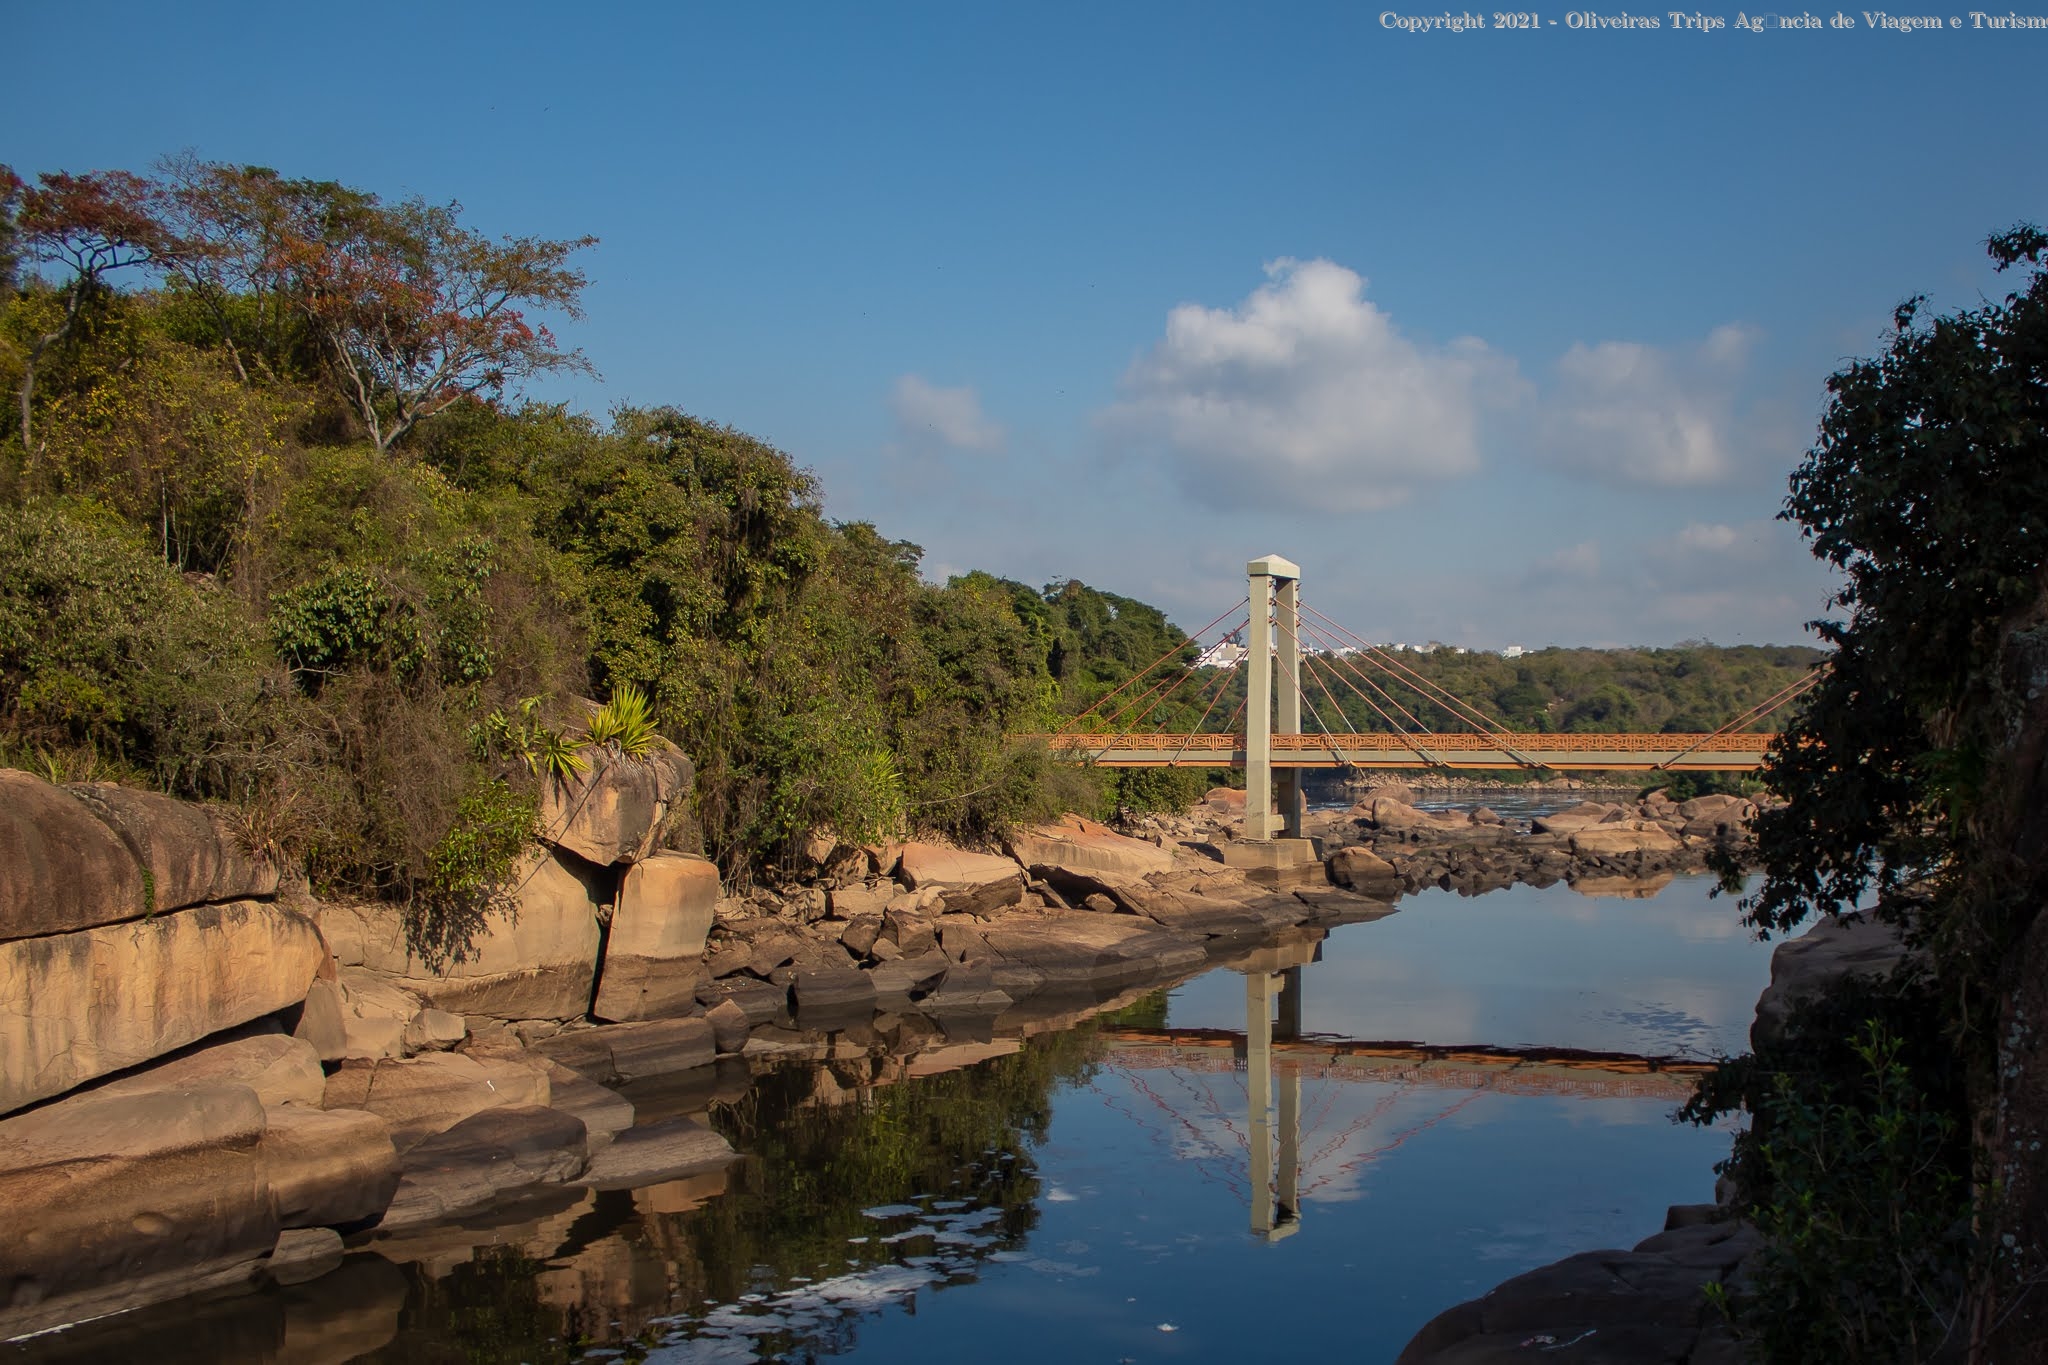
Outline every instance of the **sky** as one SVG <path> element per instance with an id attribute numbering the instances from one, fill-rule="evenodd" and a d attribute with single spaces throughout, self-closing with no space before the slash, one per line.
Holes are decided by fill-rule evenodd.
<path id="1" fill-rule="evenodd" d="M 1469 646 L 1798 643 L 1833 583 L 1777 512 L 1825 404 L 1828 374 L 1883 347 L 1895 304 L 1916 294 L 1947 310 L 2003 295 L 1982 243 L 2016 221 L 2048 222 L 2041 83 L 2048 29 L 1998 30 L 1945 8 L 1937 32 L 1874 26 L 1878 12 L 1817 10 L 1818 29 L 1737 26 L 1741 8 L 1686 10 L 1723 27 L 1676 26 L 1669 10 L 1535 10 L 1533 28 L 1496 29 L 1494 12 L 1308 4 L 457 4 L 97 6 L 87 27 L 67 7 L 7 0 L 0 13 L 14 56 L 0 91 L 0 159 L 23 171 L 137 168 L 181 151 L 462 206 L 467 224 L 495 235 L 593 236 L 583 317 L 556 325 L 597 374 L 538 383 L 530 395 L 601 413 L 621 404 L 670 405 L 760 436 L 817 473 L 827 515 L 922 545 L 932 580 L 978 568 L 1038 585 L 1068 577 L 1158 605 L 1191 630 L 1244 595 L 1246 561 L 1278 553 L 1302 566 L 1302 600 L 1367 638 Z M 1487 21 L 1462 33 L 1401 22 L 1466 12 Z M 1584 25 L 1587 15 L 1657 17 L 1656 30 Z"/>

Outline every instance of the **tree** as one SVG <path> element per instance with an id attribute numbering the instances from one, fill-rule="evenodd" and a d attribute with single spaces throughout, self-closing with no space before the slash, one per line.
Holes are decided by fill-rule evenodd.
<path id="1" fill-rule="evenodd" d="M 1929 955 L 1934 1016 L 1921 1022 L 1963 1057 L 1976 1173 L 1975 1224 L 1987 1249 L 1972 1296 L 1971 1351 L 1976 1360 L 2032 1359 L 2048 1329 L 2048 1030 L 2048 685 L 2048 234 L 2022 226 L 1989 241 L 1997 269 L 2032 266 L 2024 288 L 1993 304 L 1922 322 L 1923 299 L 1903 303 L 1885 353 L 1834 374 L 1818 442 L 1794 475 L 1784 513 L 1848 580 L 1833 602 L 1849 616 L 1813 625 L 1835 649 L 1833 667 L 1771 753 L 1764 775 L 1790 802 L 1755 825 L 1765 880 L 1743 909 L 1752 926 L 1777 933 L 1876 891 L 1879 916 L 1902 924 Z"/>
<path id="2" fill-rule="evenodd" d="M 594 236 L 565 240 L 513 236 L 495 242 L 460 225 L 460 205 L 433 205 L 416 198 L 388 207 L 369 194 L 293 181 L 300 202 L 273 249 L 328 367 L 380 452 L 386 452 L 417 425 L 472 397 L 497 398 L 519 379 L 554 371 L 589 369 L 580 351 L 561 349 L 547 328 L 527 321 L 524 307 L 549 308 L 577 318 L 586 276 L 565 264 L 574 252 L 595 243 Z"/>
<path id="3" fill-rule="evenodd" d="M 159 265 L 176 255 L 177 240 L 152 213 L 150 184 L 129 172 L 43 173 L 35 185 L 24 185 L 10 169 L 0 166 L 0 202 L 16 198 L 13 232 L 19 249 L 32 262 L 62 266 L 71 276 L 61 289 L 58 315 L 50 325 L 39 327 L 30 338 L 19 390 L 20 428 L 25 451 L 34 452 L 32 406 L 38 365 L 48 351 L 73 333 L 91 299 L 105 288 L 105 277 L 118 270 Z"/>

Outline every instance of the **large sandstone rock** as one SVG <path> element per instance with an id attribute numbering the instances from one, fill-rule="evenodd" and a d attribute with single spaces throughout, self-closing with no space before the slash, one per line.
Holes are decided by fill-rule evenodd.
<path id="1" fill-rule="evenodd" d="M 1049 868 L 1108 874 L 1139 880 L 1151 872 L 1170 870 L 1174 865 L 1172 855 L 1159 846 L 1120 835 L 1106 827 L 1070 813 L 1055 824 L 1011 831 L 1005 846 L 1016 861 L 1042 877 Z"/>
<path id="2" fill-rule="evenodd" d="M 0 944 L 0 1114 L 71 1089 L 89 1080 L 139 1065 L 210 1035 L 300 1003 L 327 956 L 318 931 L 308 919 L 274 905 L 238 902 L 183 910 L 130 923 Z"/>
<path id="3" fill-rule="evenodd" d="M 140 1094 L 152 1091 L 190 1089 L 232 1084 L 249 1086 L 265 1106 L 296 1103 L 318 1107 L 324 1094 L 325 1078 L 316 1049 L 307 1042 L 281 1033 L 271 1032 L 207 1043 L 96 1086 L 92 1093 L 103 1095 Z"/>
<path id="4" fill-rule="evenodd" d="M 671 811 L 688 801 L 694 781 L 693 765 L 680 751 L 663 740 L 657 752 L 644 761 L 625 758 L 596 749 L 588 750 L 591 766 L 585 774 L 566 783 L 546 783 L 540 813 L 544 841 L 600 865 L 636 861 L 653 852 L 662 825 Z"/>
<path id="5" fill-rule="evenodd" d="M 691 1118 L 674 1118 L 638 1127 L 620 1135 L 616 1141 L 593 1158 L 583 1176 L 584 1182 L 602 1189 L 635 1188 L 725 1167 L 738 1158 L 736 1153 L 723 1137 Z"/>
<path id="6" fill-rule="evenodd" d="M 406 1155 L 404 1175 L 379 1227 L 384 1232 L 402 1231 L 483 1206 L 507 1190 L 571 1179 L 583 1173 L 587 1158 L 587 1134 L 583 1122 L 574 1115 L 548 1107 L 506 1106 L 480 1112 L 414 1146 Z"/>
<path id="7" fill-rule="evenodd" d="M 1403 879 L 1398 869 L 1369 849 L 1355 846 L 1337 850 L 1327 861 L 1331 880 L 1336 884 L 1364 894 L 1389 895 L 1398 893 L 1403 887 Z"/>
<path id="8" fill-rule="evenodd" d="M 1570 835 L 1570 847 L 1577 856 L 1588 858 L 1612 858 L 1641 853 L 1659 854 L 1676 852 L 1684 846 L 1676 837 L 1654 825 L 1644 828 L 1634 828 L 1619 824 L 1603 824 L 1584 828 Z"/>
<path id="9" fill-rule="evenodd" d="M 295 1104 L 266 1107 L 266 1123 L 260 1146 L 262 1170 L 283 1227 L 353 1226 L 371 1221 L 383 1213 L 398 1185 L 399 1159 L 388 1123 L 379 1115 L 356 1109 L 327 1110 Z"/>
<path id="10" fill-rule="evenodd" d="M 1003 881 L 1020 877 L 1020 868 L 1014 860 L 938 845 L 909 842 L 901 847 L 898 877 L 913 892 L 928 886 L 971 886 Z"/>
<path id="11" fill-rule="evenodd" d="M 1780 944 L 1772 954 L 1770 983 L 1758 999 L 1751 1034 L 1752 1048 L 1760 1052 L 1780 1038 L 1789 1014 L 1796 1005 L 1824 993 L 1835 981 L 1852 976 L 1888 977 L 1911 955 L 1896 928 L 1863 915 L 1829 916 L 1823 917 L 1804 933 Z"/>
<path id="12" fill-rule="evenodd" d="M 376 1115 L 389 1124 L 393 1144 L 403 1153 L 427 1137 L 442 1132 L 481 1110 L 509 1106 L 548 1106 L 551 1096 L 550 1081 L 543 1066 L 493 1059 L 481 1061 L 456 1053 L 432 1053 L 408 1060 L 347 1061 L 328 1079 L 323 1100 L 325 1109 L 361 1109 Z"/>
<path id="13" fill-rule="evenodd" d="M 711 1025 L 703 1018 L 680 1018 L 575 1030 L 536 1043 L 535 1051 L 604 1086 L 711 1065 L 716 1059 L 716 1043 Z"/>
<path id="14" fill-rule="evenodd" d="M 71 793 L 24 772 L 0 768 L 0 940 L 70 932 L 139 917 L 151 909 L 142 870 L 120 838 Z"/>
<path id="15" fill-rule="evenodd" d="M 1106 915 L 1079 911 L 1008 917 L 991 924 L 980 937 L 994 953 L 1042 973 L 1047 989 L 1100 988 L 1118 986 L 1197 967 L 1208 959 L 1200 944 L 1161 929 L 1149 920 L 1133 915 Z"/>
<path id="16" fill-rule="evenodd" d="M 589 1010 L 601 938 L 597 907 L 611 898 L 608 872 L 565 856 L 536 850 L 514 867 L 515 909 L 489 915 L 462 961 L 448 963 L 437 973 L 409 951 L 398 907 L 381 904 L 324 906 L 320 925 L 341 964 L 369 967 L 431 1006 L 454 1013 L 498 1019 L 569 1019 L 582 1017 Z"/>
<path id="17" fill-rule="evenodd" d="M 1398 1356 L 1396 1365 L 1471 1365 L 1556 1358 L 1602 1365 L 1634 1365 L 1638 1362 L 1741 1361 L 1725 1321 L 1710 1307 L 1704 1287 L 1727 1281 L 1762 1243 L 1756 1231 L 1744 1224 L 1723 1222 L 1694 1225 L 1656 1234 L 1628 1252 L 1609 1250 L 1586 1252 L 1517 1276 L 1481 1297 L 1446 1310 L 1423 1327 Z"/>
<path id="18" fill-rule="evenodd" d="M 1618 805 L 1588 801 L 1555 813 L 1536 817 L 1532 822 L 1532 831 L 1538 834 L 1573 834 L 1589 828 L 1625 819 L 1628 813 Z"/>
<path id="19" fill-rule="evenodd" d="M 225 1085 L 171 1092 L 79 1096 L 0 1123 L 0 1203 L 7 1231 L 0 1239 L 0 1285 L 8 1286 L 9 1302 L 0 1306 L 0 1333 L 35 1328 L 23 1323 L 37 1305 L 101 1286 L 169 1276 L 198 1281 L 211 1272 L 266 1256 L 281 1230 L 259 1151 L 266 1120 L 262 1104 L 247 1086 Z"/>
<path id="20" fill-rule="evenodd" d="M 116 833 L 148 876 L 150 909 L 158 913 L 204 903 L 275 896 L 279 870 L 269 857 L 252 857 L 207 808 L 153 792 L 124 788 L 111 783 L 76 784 L 67 789 Z"/>
<path id="21" fill-rule="evenodd" d="M 707 860 L 662 851 L 632 865 L 623 878 L 604 948 L 604 960 L 591 1013 L 602 1019 L 622 1022 L 687 1013 L 695 1007 L 695 987 L 707 976 L 701 963 L 720 890 L 717 866 Z"/>

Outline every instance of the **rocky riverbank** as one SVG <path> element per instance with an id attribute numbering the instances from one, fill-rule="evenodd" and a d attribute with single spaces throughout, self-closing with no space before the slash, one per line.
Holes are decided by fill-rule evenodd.
<path id="1" fill-rule="evenodd" d="M 350 1247 L 403 1253 L 431 1226 L 534 1188 L 605 1190 L 712 1180 L 736 1155 L 705 1121 L 711 1103 L 740 1097 L 764 1066 L 825 1055 L 861 1085 L 968 1065 L 1027 1032 L 1063 1026 L 1286 936 L 1387 912 L 1385 903 L 1332 887 L 1314 863 L 1285 886 L 1221 866 L 1207 842 L 1134 839 L 1080 819 L 1013 833 L 1003 855 L 911 843 L 851 848 L 821 840 L 809 876 L 775 890 L 724 898 L 712 864 L 653 846 L 688 777 L 687 760 L 667 753 L 654 765 L 604 764 L 544 810 L 545 838 L 521 867 L 516 907 L 486 921 L 460 961 L 431 968 L 411 951 L 394 907 L 317 902 L 202 808 L 116 787 L 55 787 L 25 773 L 0 772 L 0 1104 L 0 1193 L 24 1235 L 0 1241 L 0 1340 L 193 1292 L 301 1282 L 332 1270 Z"/>

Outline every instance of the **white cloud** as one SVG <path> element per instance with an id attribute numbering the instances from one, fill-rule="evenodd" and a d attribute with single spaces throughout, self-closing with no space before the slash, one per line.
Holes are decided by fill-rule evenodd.
<path id="1" fill-rule="evenodd" d="M 1721 524 L 1692 523 L 1682 528 L 1677 537 L 1679 545 L 1687 549 L 1714 552 L 1726 551 L 1734 546 L 1738 538 L 1738 532 L 1732 527 Z"/>
<path id="2" fill-rule="evenodd" d="M 1675 352 L 1635 342 L 1576 343 L 1556 362 L 1558 384 L 1545 403 L 1544 438 L 1558 464 L 1610 481 L 1666 487 L 1695 486 L 1726 481 L 1737 469 L 1746 446 L 1754 445 L 1735 403 L 1735 389 L 1757 335 L 1752 329 L 1731 323 L 1717 328 L 1701 343 Z"/>
<path id="3" fill-rule="evenodd" d="M 904 443 L 915 448 L 991 452 L 1003 448 L 1006 434 L 1002 426 L 984 415 L 977 392 L 971 387 L 942 388 L 913 373 L 901 376 L 892 387 L 889 403 Z"/>
<path id="4" fill-rule="evenodd" d="M 1364 295 L 1366 280 L 1332 261 L 1281 259 L 1265 267 L 1269 279 L 1234 309 L 1184 304 L 1170 311 L 1163 337 L 1123 376 L 1121 399 L 1100 416 L 1105 431 L 1163 455 L 1192 496 L 1215 507 L 1253 504 L 1342 513 L 1386 507 L 1406 499 L 1420 483 L 1466 476 L 1480 467 L 1480 408 L 1522 388 L 1513 363 L 1471 337 L 1437 348 L 1411 341 Z"/>
<path id="5" fill-rule="evenodd" d="M 1590 579 L 1599 573 L 1601 561 L 1598 543 L 1589 541 L 1563 548 L 1542 557 L 1532 564 L 1529 577 L 1532 581 L 1543 582 Z"/>

